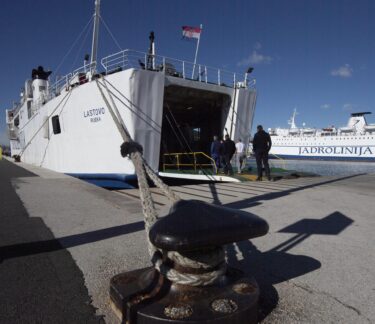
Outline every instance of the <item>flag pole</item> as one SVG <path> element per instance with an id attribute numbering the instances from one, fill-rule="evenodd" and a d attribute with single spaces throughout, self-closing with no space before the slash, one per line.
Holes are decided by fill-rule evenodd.
<path id="1" fill-rule="evenodd" d="M 195 69 L 197 58 L 198 52 L 200 40 L 200 36 L 203 28 L 203 26 L 201 23 L 200 26 L 201 31 L 199 35 L 199 37 L 197 43 L 195 55 L 193 69 L 192 73 L 192 77 L 191 77 L 193 80 L 194 76 Z"/>

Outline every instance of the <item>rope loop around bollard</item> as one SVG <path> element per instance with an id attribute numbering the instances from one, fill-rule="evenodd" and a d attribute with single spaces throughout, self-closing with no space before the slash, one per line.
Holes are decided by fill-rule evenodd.
<path id="1" fill-rule="evenodd" d="M 156 252 L 152 260 L 155 268 L 171 282 L 183 285 L 196 286 L 205 286 L 213 284 L 225 273 L 227 268 L 225 260 L 225 253 L 223 247 L 217 247 L 209 250 L 189 252 L 183 255 L 175 251 L 165 251 L 166 258 L 163 258 L 161 252 Z M 191 273 L 191 270 L 200 270 L 199 273 Z M 168 261 L 172 261 L 173 266 L 172 267 Z"/>

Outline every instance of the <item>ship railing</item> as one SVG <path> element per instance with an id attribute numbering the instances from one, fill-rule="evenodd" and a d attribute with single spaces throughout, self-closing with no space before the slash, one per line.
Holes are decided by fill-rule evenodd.
<path id="1" fill-rule="evenodd" d="M 76 84 L 80 84 L 85 82 L 88 81 L 87 77 L 87 73 L 91 71 L 92 69 L 96 67 L 96 62 L 92 62 L 84 65 L 78 68 L 72 72 L 64 76 L 57 76 L 54 84 L 49 87 L 49 96 L 48 100 L 60 94 L 63 89 Z"/>
<path id="2" fill-rule="evenodd" d="M 56 76 L 56 79 L 54 84 L 53 84 L 49 87 L 49 91 L 50 99 L 55 96 L 60 94 L 62 89 L 64 89 L 68 85 L 71 78 L 73 74 L 71 73 L 68 74 L 64 76 Z"/>
<path id="3" fill-rule="evenodd" d="M 249 80 L 246 85 L 238 79 L 236 79 L 236 74 L 227 70 L 212 67 L 172 58 L 164 56 L 154 55 L 129 49 L 127 49 L 103 58 L 101 64 L 107 74 L 109 73 L 132 68 L 142 69 L 160 72 L 163 72 L 167 75 L 180 78 L 224 86 L 233 87 L 241 85 L 243 87 L 255 87 L 255 80 Z"/>
<path id="4" fill-rule="evenodd" d="M 216 175 L 217 171 L 217 168 L 214 160 L 204 152 L 185 152 L 183 153 L 169 153 L 163 154 L 163 171 L 165 172 L 167 168 L 176 168 L 179 172 L 182 168 L 186 168 L 186 167 L 194 169 L 194 172 L 197 172 L 197 168 L 201 169 L 207 167 L 213 168 Z"/>

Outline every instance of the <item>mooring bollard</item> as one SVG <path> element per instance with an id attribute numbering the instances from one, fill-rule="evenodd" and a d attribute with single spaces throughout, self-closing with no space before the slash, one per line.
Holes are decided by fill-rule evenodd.
<path id="1" fill-rule="evenodd" d="M 119 274 L 111 279 L 110 288 L 110 295 L 112 307 L 123 323 L 196 323 L 232 324 L 237 323 L 257 323 L 259 288 L 254 278 L 247 276 L 240 270 L 229 266 L 225 260 L 224 245 L 265 235 L 268 231 L 268 223 L 259 217 L 243 211 L 218 206 L 195 200 L 180 200 L 173 205 L 169 214 L 156 222 L 149 231 L 149 238 L 152 244 L 160 250 L 154 254 L 153 262 L 155 266 Z"/>

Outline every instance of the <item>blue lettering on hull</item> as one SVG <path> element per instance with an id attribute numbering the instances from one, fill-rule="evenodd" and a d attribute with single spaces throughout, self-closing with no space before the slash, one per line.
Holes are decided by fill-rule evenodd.
<path id="1" fill-rule="evenodd" d="M 105 108 L 103 107 L 99 108 L 97 108 L 88 110 L 83 112 L 84 119 L 85 118 L 90 117 L 90 122 L 97 122 L 101 121 L 101 119 L 100 115 L 104 115 L 105 113 Z"/>
<path id="2" fill-rule="evenodd" d="M 308 146 L 304 147 L 298 147 L 299 155 L 303 155 L 305 154 L 312 155 L 316 154 L 329 155 L 335 154 L 336 155 L 351 156 L 349 155 L 360 156 L 365 156 L 363 155 L 369 156 L 374 155 L 375 147 L 371 146 L 344 146 L 340 147 L 324 146 Z"/>
<path id="3" fill-rule="evenodd" d="M 375 146 L 297 146 L 298 154 L 278 154 L 276 155 L 283 158 L 300 159 L 332 160 L 360 161 L 375 161 Z M 273 154 L 270 154 L 271 159 Z M 279 148 L 281 146 L 275 146 Z"/>

